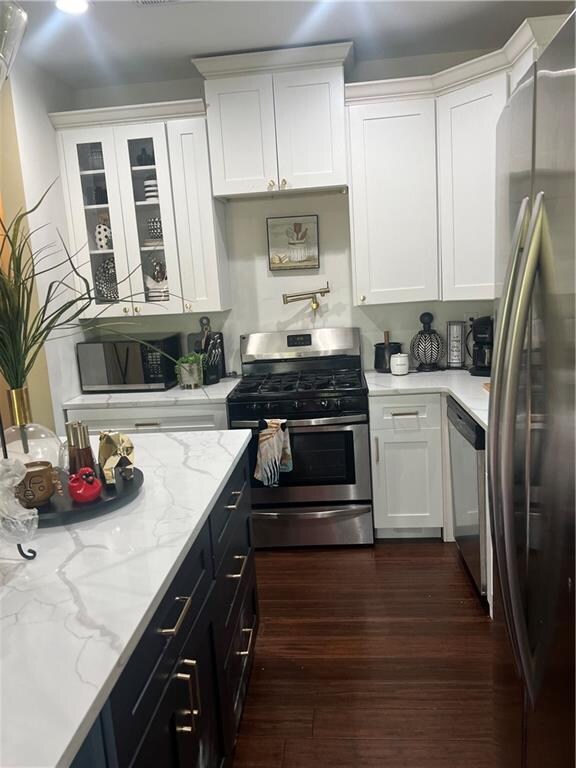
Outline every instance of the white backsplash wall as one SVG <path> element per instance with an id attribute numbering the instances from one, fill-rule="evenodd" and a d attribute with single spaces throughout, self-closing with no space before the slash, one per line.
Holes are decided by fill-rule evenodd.
<path id="1" fill-rule="evenodd" d="M 493 302 L 486 301 L 392 304 L 368 307 L 353 307 L 348 206 L 348 196 L 339 192 L 300 195 L 279 194 L 264 198 L 239 200 L 228 203 L 228 239 L 234 297 L 232 309 L 228 312 L 210 313 L 213 330 L 224 330 L 228 370 L 240 370 L 239 334 L 257 331 L 279 331 L 338 326 L 356 326 L 361 329 L 364 368 L 373 368 L 373 344 L 382 339 L 384 329 L 390 331 L 392 340 L 401 342 L 407 352 L 411 338 L 421 327 L 418 318 L 423 311 L 431 311 L 434 316 L 433 326 L 445 337 L 447 320 L 460 320 L 491 313 Z M 320 266 L 318 270 L 302 270 L 278 273 L 270 272 L 268 266 L 266 217 L 317 214 L 319 218 Z M 131 329 L 141 334 L 152 331 L 188 333 L 199 330 L 199 315 L 141 318 Z M 282 294 L 320 288 L 329 280 L 331 293 L 320 300 L 320 310 L 314 315 L 307 301 L 283 305 Z"/>

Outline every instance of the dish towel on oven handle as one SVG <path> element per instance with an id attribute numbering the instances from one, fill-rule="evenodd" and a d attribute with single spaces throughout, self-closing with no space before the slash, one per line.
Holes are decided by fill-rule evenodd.
<path id="1" fill-rule="evenodd" d="M 265 419 L 266 427 L 259 431 L 257 459 L 254 477 L 268 487 L 276 487 L 279 483 L 280 472 L 290 472 L 293 467 L 289 433 L 285 419 Z"/>

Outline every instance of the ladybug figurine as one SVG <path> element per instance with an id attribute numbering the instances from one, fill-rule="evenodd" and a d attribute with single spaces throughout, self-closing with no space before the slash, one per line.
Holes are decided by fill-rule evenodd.
<path id="1" fill-rule="evenodd" d="M 100 497 L 102 486 L 101 481 L 97 478 L 93 469 L 89 467 L 84 467 L 70 477 L 68 483 L 68 489 L 70 496 L 75 502 L 82 503 L 86 503 L 94 501 Z"/>

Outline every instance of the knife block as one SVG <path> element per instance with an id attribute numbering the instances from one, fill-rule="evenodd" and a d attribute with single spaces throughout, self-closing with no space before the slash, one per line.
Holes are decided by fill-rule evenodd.
<path id="1" fill-rule="evenodd" d="M 205 365 L 203 372 L 203 384 L 206 385 L 217 384 L 220 380 L 219 364 L 215 365 Z"/>

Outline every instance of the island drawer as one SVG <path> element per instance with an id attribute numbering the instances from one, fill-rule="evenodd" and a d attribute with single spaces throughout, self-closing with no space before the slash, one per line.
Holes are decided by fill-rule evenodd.
<path id="1" fill-rule="evenodd" d="M 152 716 L 190 629 L 201 611 L 213 583 L 212 558 L 209 525 L 207 521 L 173 580 L 126 666 L 110 697 L 110 712 L 113 723 L 122 723 L 122 727 L 114 732 L 119 768 L 129 764 L 140 739 Z"/>
<path id="2" fill-rule="evenodd" d="M 227 749 L 232 749 L 240 721 L 247 692 L 250 673 L 253 662 L 258 622 L 258 605 L 255 572 L 253 558 L 251 558 L 246 581 L 238 602 L 238 609 L 229 642 L 226 647 L 221 675 L 221 698 L 223 714 L 223 724 L 224 738 Z"/>
<path id="3" fill-rule="evenodd" d="M 249 518 L 251 509 L 249 471 L 247 460 L 243 460 L 236 468 L 210 515 L 210 527 L 214 565 L 214 575 L 217 576 L 223 564 L 223 560 L 230 546 L 232 539 L 236 534 L 239 521 Z"/>

